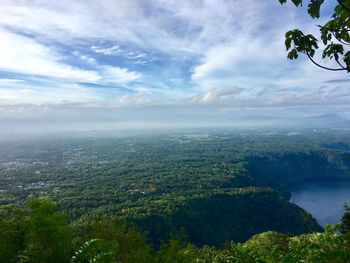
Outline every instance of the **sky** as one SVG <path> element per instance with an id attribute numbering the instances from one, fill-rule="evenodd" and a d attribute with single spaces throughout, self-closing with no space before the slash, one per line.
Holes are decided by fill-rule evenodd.
<path id="1" fill-rule="evenodd" d="M 348 119 L 350 115 L 350 80 L 347 73 L 325 71 L 314 66 L 304 56 L 296 61 L 287 60 L 283 36 L 288 29 L 299 28 L 308 33 L 317 33 L 317 24 L 321 24 L 330 17 L 335 1 L 327 1 L 321 12 L 322 19 L 314 20 L 307 16 L 305 8 L 297 8 L 290 4 L 281 6 L 278 0 L 187 0 L 100 0 L 50 1 L 0 0 L 0 128 L 10 131 L 23 130 L 33 127 L 50 127 L 54 129 L 79 128 L 83 129 L 129 127 L 226 126 L 237 124 L 243 120 L 255 121 L 269 118 L 286 122 L 323 115 Z M 332 61 L 322 61 L 325 65 L 332 66 Z"/>

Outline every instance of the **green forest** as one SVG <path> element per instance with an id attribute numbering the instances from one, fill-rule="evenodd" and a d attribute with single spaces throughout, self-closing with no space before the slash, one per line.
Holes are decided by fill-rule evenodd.
<path id="1" fill-rule="evenodd" d="M 67 214 L 59 210 L 56 204 L 46 198 L 30 198 L 25 208 L 20 209 L 7 206 L 1 207 L 0 232 L 0 262 L 48 262 L 52 263 L 67 262 L 167 262 L 301 262 L 350 262 L 350 208 L 343 217 L 342 224 L 335 226 L 328 226 L 323 233 L 314 233 L 292 236 L 272 231 L 256 234 L 244 243 L 226 242 L 224 246 L 220 249 L 207 245 L 199 247 L 187 242 L 180 236 L 162 244 L 157 248 L 146 242 L 144 235 L 137 228 L 129 226 L 125 221 L 106 216 L 80 220 L 72 223 L 68 221 Z"/>
<path id="2" fill-rule="evenodd" d="M 0 262 L 350 262 L 349 232 L 350 210 L 345 206 L 343 221 L 338 225 L 321 227 L 311 214 L 289 201 L 290 195 L 289 186 L 299 182 L 325 178 L 336 180 L 350 178 L 350 136 L 347 131 L 337 130 L 258 130 L 202 129 L 143 134 L 124 135 L 109 133 L 63 134 L 34 138 L 0 141 L 0 234 Z"/>

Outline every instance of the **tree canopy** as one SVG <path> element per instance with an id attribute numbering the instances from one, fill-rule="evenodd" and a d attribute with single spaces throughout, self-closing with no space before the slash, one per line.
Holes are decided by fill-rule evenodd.
<path id="1" fill-rule="evenodd" d="M 311 34 L 306 34 L 299 29 L 296 29 L 286 32 L 285 45 L 288 52 L 287 59 L 297 59 L 300 53 L 304 54 L 316 65 L 321 68 L 334 71 L 343 71 L 350 72 L 350 52 L 349 48 L 350 44 L 350 37 L 349 33 L 350 29 L 350 0 L 337 0 L 337 4 L 335 4 L 333 13 L 330 20 L 328 20 L 325 24 L 316 26 L 319 28 L 320 34 L 319 38 L 318 38 Z M 321 14 L 320 10 L 325 1 L 323 0 L 309 0 L 307 11 L 311 18 L 316 19 L 320 18 Z M 322 49 L 322 59 L 328 59 L 336 62 L 337 66 L 331 67 L 326 66 L 315 60 L 316 49 Z M 301 0 L 290 0 L 294 5 L 298 7 L 302 6 L 305 1 Z M 279 0 L 280 4 L 284 4 L 289 0 Z M 322 47 L 320 47 L 319 43 L 320 39 L 322 42 Z"/>
<path id="2" fill-rule="evenodd" d="M 47 198 L 36 198 L 30 197 L 25 207 L 7 206 L 0 206 L 0 262 L 13 263 L 43 263 L 58 262 L 85 263 L 89 262 L 104 263 L 168 263 L 245 262 L 345 262 L 350 262 L 350 255 L 349 244 L 350 240 L 349 231 L 339 231 L 339 226 L 327 226 L 324 233 L 312 233 L 295 236 L 269 231 L 255 235 L 243 243 L 227 242 L 224 247 L 218 248 L 206 245 L 198 247 L 181 239 L 173 239 L 156 248 L 146 242 L 144 234 L 134 227 L 128 226 L 126 221 L 107 216 L 89 219 L 83 218 L 74 222 L 69 222 L 66 214 L 59 210 L 58 206 Z M 343 219 L 350 217 L 347 209 Z M 348 222 L 343 221 L 345 227 L 345 226 Z"/>

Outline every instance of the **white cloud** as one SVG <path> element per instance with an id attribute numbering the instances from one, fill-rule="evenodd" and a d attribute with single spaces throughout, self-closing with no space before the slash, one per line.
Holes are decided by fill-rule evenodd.
<path id="1" fill-rule="evenodd" d="M 120 84 L 124 84 L 138 79 L 142 77 L 142 74 L 131 71 L 125 68 L 123 68 L 112 66 L 108 66 L 104 65 L 99 67 L 101 75 L 103 80 L 102 82 L 105 83 Z"/>
<path id="2" fill-rule="evenodd" d="M 0 78 L 0 86 L 5 85 L 11 85 L 16 83 L 20 83 L 24 81 L 16 79 Z"/>
<path id="3" fill-rule="evenodd" d="M 223 0 L 187 1 L 179 2 L 175 0 L 137 1 L 138 0 L 120 1 L 101 0 L 97 1 L 70 1 L 66 0 L 50 2 L 42 0 L 27 2 L 15 0 L 2 0 L 0 8 L 1 15 L 0 24 L 16 28 L 51 39 L 64 42 L 85 39 L 106 39 L 136 46 L 168 53 L 191 52 L 199 54 L 215 44 L 223 42 L 234 37 L 243 30 L 253 31 L 257 20 L 262 19 L 258 12 L 263 12 L 265 4 L 252 0 L 247 0 L 243 6 L 239 0 L 227 1 Z M 104 48 L 94 47 L 95 51 L 105 54 L 113 54 L 118 51 L 118 44 L 110 48 Z"/>
<path id="4" fill-rule="evenodd" d="M 216 46 L 210 49 L 205 55 L 201 64 L 195 67 L 192 77 L 193 80 L 198 80 L 215 77 L 217 74 L 224 73 L 251 75 L 258 71 L 263 72 L 269 70 L 271 66 L 275 65 L 283 59 L 284 59 L 284 49 L 276 39 L 271 39 L 270 45 L 266 47 L 266 42 L 262 39 L 257 38 L 251 39 L 243 37 L 231 42 Z"/>
<path id="5" fill-rule="evenodd" d="M 0 70 L 13 73 L 25 74 L 31 76 L 39 76 L 39 77 L 55 79 L 59 82 L 71 82 L 73 86 L 77 82 L 83 82 L 101 84 L 117 84 L 122 85 L 140 78 L 142 74 L 115 66 L 103 65 L 99 65 L 94 58 L 82 54 L 78 51 L 73 51 L 72 55 L 77 57 L 89 64 L 91 69 L 87 70 L 72 66 L 64 62 L 65 56 L 58 52 L 52 47 L 41 44 L 32 38 L 17 34 L 0 28 Z M 12 84 L 21 81 L 24 85 L 24 80 L 6 79 L 1 79 L 0 84 Z M 28 83 L 27 89 L 31 88 L 32 84 Z M 57 90 L 58 94 L 61 91 Z M 30 96 L 30 91 L 28 96 Z"/>
<path id="6" fill-rule="evenodd" d="M 289 74 L 286 74 L 275 80 L 275 84 L 281 87 L 285 87 L 290 88 L 297 87 L 316 88 L 322 84 L 322 83 L 332 79 L 341 79 L 347 76 L 345 72 L 338 72 L 328 71 L 317 67 L 304 57 L 305 58 L 293 63 L 297 64 L 297 69 Z M 323 60 L 317 57 L 316 60 L 321 61 L 327 66 L 333 67 L 333 66 L 337 67 L 337 65 Z M 288 61 L 289 63 L 293 62 Z"/>
<path id="7" fill-rule="evenodd" d="M 96 53 L 105 55 L 106 56 L 115 56 L 122 57 L 128 59 L 130 63 L 131 62 L 135 64 L 144 65 L 148 64 L 149 60 L 151 61 L 151 60 L 155 58 L 149 58 L 145 53 L 138 51 L 133 51 L 127 50 L 122 48 L 117 45 L 109 46 L 102 45 L 98 46 L 91 46 L 91 50 Z"/>
<path id="8" fill-rule="evenodd" d="M 100 80 L 100 76 L 95 71 L 87 70 L 83 70 L 69 65 L 62 62 L 62 57 L 54 50 L 47 46 L 42 45 L 33 39 L 13 33 L 9 31 L 0 28 L 0 70 L 4 71 L 49 77 L 57 78 L 74 81 L 89 82 L 95 82 Z"/>
<path id="9" fill-rule="evenodd" d="M 245 105 L 267 105 L 299 103 L 309 103 L 313 100 L 336 101 L 341 97 L 346 97 L 346 91 L 332 88 L 332 92 L 325 94 L 318 91 L 319 83 L 334 78 L 343 78 L 344 74 L 321 71 L 308 62 L 301 61 L 293 62 L 287 61 L 283 44 L 284 32 L 292 27 L 305 27 L 305 23 L 298 13 L 306 10 L 279 6 L 278 1 L 236 0 L 229 1 L 223 0 L 180 1 L 176 0 L 145 0 L 113 1 L 109 0 L 91 1 L 76 0 L 44 1 L 0 0 L 0 70 L 15 73 L 21 73 L 53 79 L 58 79 L 52 92 L 44 93 L 47 101 L 73 100 L 81 101 L 78 93 L 82 92 L 84 100 L 89 100 L 97 95 L 91 91 L 75 89 L 75 82 L 87 82 L 113 86 L 122 85 L 138 95 L 118 94 L 122 101 L 135 104 L 149 100 L 170 101 L 174 104 L 190 100 L 194 103 L 203 102 L 227 103 L 226 98 L 234 99 L 235 103 Z M 15 83 L 19 88 L 13 91 L 5 90 L 3 95 L 11 101 L 15 100 L 16 92 L 21 100 L 27 101 L 30 96 L 36 102 L 38 94 L 32 84 L 22 85 Z M 169 58 L 166 62 L 162 61 L 156 70 L 146 66 L 152 55 Z M 55 48 L 57 44 L 67 47 L 73 46 L 82 47 L 80 51 L 73 49 L 66 54 Z M 55 92 L 67 91 L 69 85 L 73 86 L 68 99 L 62 94 L 55 96 Z M 8 86 L 14 87 L 14 81 L 0 80 L 1 87 Z M 67 62 L 72 54 L 80 62 L 75 66 Z M 120 56 L 133 66 L 118 64 Z M 59 89 L 60 80 L 67 84 L 66 89 Z M 224 89 L 236 85 L 244 90 Z M 132 70 L 139 67 L 145 68 L 145 72 Z M 106 97 L 102 90 L 98 98 Z"/>
<path id="10" fill-rule="evenodd" d="M 151 103 L 152 101 L 150 98 L 148 93 L 139 93 L 135 94 L 126 94 L 119 98 L 115 104 L 118 105 L 118 104 L 125 105 L 143 105 Z"/>
<path id="11" fill-rule="evenodd" d="M 226 88 L 222 89 L 212 89 L 193 97 L 192 100 L 192 101 L 197 102 L 208 103 L 217 102 L 224 98 L 230 97 L 233 95 L 240 93 L 243 90 L 240 88 Z"/>
<path id="12" fill-rule="evenodd" d="M 86 55 L 82 55 L 79 51 L 76 50 L 72 52 L 72 56 L 73 55 L 90 64 L 95 64 L 97 63 L 95 59 L 91 57 Z"/>
<path id="13" fill-rule="evenodd" d="M 34 89 L 26 87 L 12 88 L 0 88 L 0 109 L 6 105 L 16 105 L 27 104 L 31 105 L 56 104 L 60 104 L 70 102 L 85 102 L 83 103 L 101 101 L 102 97 L 89 89 L 77 86 L 72 87 L 72 85 L 66 86 L 62 84 L 59 88 L 45 87 L 40 88 L 42 89 Z"/>
<path id="14" fill-rule="evenodd" d="M 101 53 L 105 55 L 114 55 L 119 54 L 123 51 L 118 47 L 120 46 L 114 45 L 111 47 L 105 48 L 94 46 L 91 47 L 92 50 L 97 53 Z"/>

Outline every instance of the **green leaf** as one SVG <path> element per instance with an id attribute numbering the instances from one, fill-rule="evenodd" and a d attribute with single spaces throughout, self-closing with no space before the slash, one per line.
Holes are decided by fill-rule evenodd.
<path id="1" fill-rule="evenodd" d="M 285 41 L 286 50 L 289 50 L 291 48 L 291 44 L 292 40 L 291 38 L 287 38 Z"/>
<path id="2" fill-rule="evenodd" d="M 308 11 L 309 15 L 313 18 L 319 18 L 320 16 L 320 8 L 324 1 L 325 0 L 311 0 L 310 4 L 308 6 Z"/>
<path id="3" fill-rule="evenodd" d="M 343 61 L 345 62 L 347 70 L 347 72 L 350 72 L 350 51 L 348 51 L 344 56 Z"/>
<path id="4" fill-rule="evenodd" d="M 298 5 L 302 6 L 302 0 L 292 0 L 292 1 L 296 6 L 300 6 Z"/>
<path id="5" fill-rule="evenodd" d="M 287 58 L 292 60 L 293 59 L 297 59 L 298 57 L 298 51 L 295 49 L 293 49 L 288 53 Z"/>

